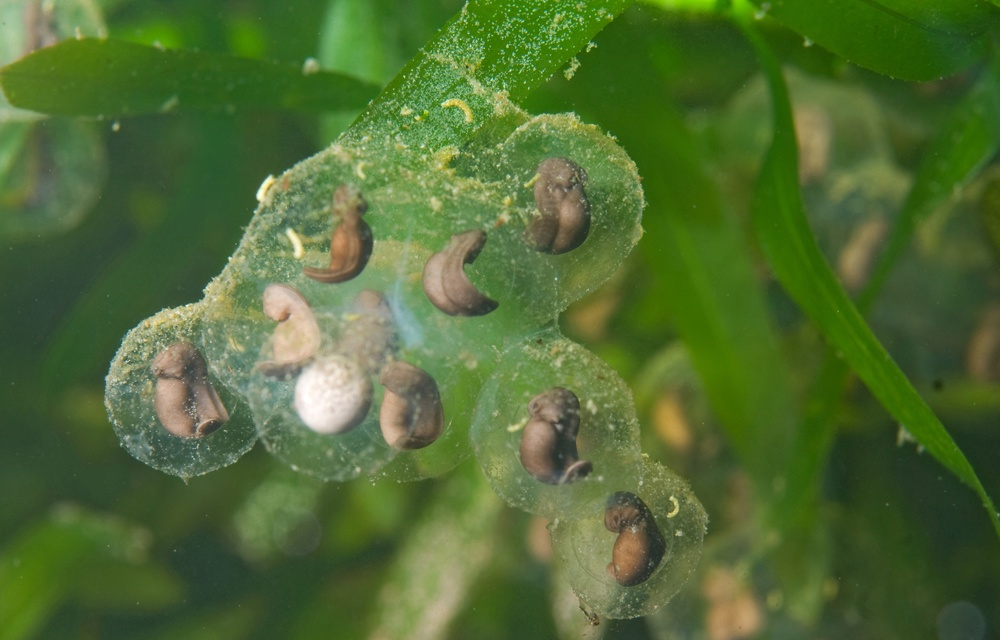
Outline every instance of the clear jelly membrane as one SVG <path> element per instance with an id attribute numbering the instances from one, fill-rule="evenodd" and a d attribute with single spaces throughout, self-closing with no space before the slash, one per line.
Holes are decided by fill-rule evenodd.
<path id="1" fill-rule="evenodd" d="M 642 458 L 632 394 L 613 370 L 586 349 L 564 338 L 554 326 L 565 306 L 604 283 L 639 239 L 643 198 L 634 164 L 610 137 L 570 116 L 528 117 L 518 112 L 519 123 L 503 141 L 477 140 L 464 149 L 411 150 L 400 140 L 341 142 L 263 184 L 258 194 L 261 205 L 222 273 L 207 286 L 202 302 L 159 313 L 128 333 L 108 373 L 106 402 L 116 432 L 129 453 L 155 468 L 187 478 L 233 463 L 258 440 L 291 469 L 326 480 L 347 480 L 361 475 L 402 481 L 437 476 L 454 467 L 473 450 L 494 489 L 508 504 L 552 519 L 551 534 L 559 568 L 590 610 L 621 619 L 650 613 L 672 596 L 692 571 L 699 554 L 707 516 L 685 483 L 668 470 Z M 208 378 L 230 416 L 224 425 L 204 437 L 181 437 L 166 431 L 157 412 L 154 358 L 178 342 L 190 343 L 205 360 Z M 589 233 L 581 245 L 557 256 L 535 250 L 524 234 L 538 215 L 533 188 L 541 161 L 565 157 L 586 172 L 585 191 L 591 217 Z M 378 379 L 384 367 L 399 360 L 424 370 L 437 384 L 445 422 L 441 436 L 427 447 L 406 451 L 392 449 L 381 434 L 379 416 L 385 391 Z M 532 399 L 555 388 L 569 389 L 580 403 L 575 455 L 588 472 L 547 475 L 525 469 L 520 449 Z M 645 581 L 623 588 L 607 570 L 617 535 L 604 527 L 607 500 L 618 491 L 632 492 L 647 505 L 667 544 L 662 560 Z M 423 288 L 423 266 L 455 236 L 471 230 L 486 232 L 486 244 L 474 261 L 461 267 L 474 288 L 500 304 L 493 312 L 473 317 L 446 314 L 430 301 Z M 340 222 L 332 207 L 334 190 L 345 184 L 356 188 L 369 206 L 363 216 L 374 238 L 371 256 L 357 277 L 341 283 L 320 283 L 303 275 L 303 267 L 325 268 L 330 262 L 331 234 Z M 319 433 L 308 427 L 295 390 L 300 376 L 322 370 L 328 381 L 350 370 L 349 379 L 371 389 L 370 410 L 363 401 L 347 423 L 358 425 L 341 433 Z M 279 321 L 263 313 L 263 293 L 274 283 L 292 287 L 304 298 L 321 336 L 306 343 L 316 350 L 275 374 L 275 331 Z M 357 299 L 379 293 L 379 316 L 366 315 Z M 317 363 L 343 363 L 323 370 Z"/>
<path id="2" fill-rule="evenodd" d="M 648 507 L 666 543 L 666 549 L 660 562 L 648 579 L 633 586 L 622 586 L 608 570 L 618 534 L 606 529 L 603 510 L 593 516 L 574 520 L 558 519 L 549 526 L 555 557 L 560 573 L 564 575 L 585 606 L 610 618 L 631 618 L 653 613 L 677 593 L 696 568 L 707 524 L 706 513 L 686 482 L 667 468 L 644 458 L 641 477 L 636 484 L 618 486 L 613 491 L 628 491 L 639 497 Z"/>
<path id="3" fill-rule="evenodd" d="M 204 353 L 201 337 L 198 305 L 189 305 L 181 308 L 164 311 L 148 319 L 127 335 L 114 361 L 106 382 L 106 404 L 116 433 L 128 452 L 153 468 L 185 478 L 201 475 L 231 464 L 252 447 L 257 437 L 248 406 L 241 396 L 224 382 L 217 367 L 207 359 L 209 380 L 229 413 L 229 420 L 209 436 L 198 438 L 183 438 L 169 433 L 161 424 L 156 412 L 154 401 L 157 381 L 152 369 L 152 362 L 159 353 L 177 343 L 190 342 Z"/>
<path id="4" fill-rule="evenodd" d="M 577 518 L 602 513 L 607 496 L 621 486 L 632 486 L 638 481 L 640 468 L 639 428 L 630 391 L 618 375 L 598 358 L 582 347 L 549 330 L 535 334 L 509 348 L 483 389 L 476 410 L 472 433 L 473 446 L 480 464 L 496 492 L 511 505 L 548 518 Z M 571 390 L 579 400 L 580 425 L 576 441 L 579 459 L 590 462 L 593 468 L 586 477 L 564 484 L 550 484 L 534 477 L 523 465 L 520 455 L 521 440 L 529 417 L 529 404 L 534 397 L 555 387 Z"/>

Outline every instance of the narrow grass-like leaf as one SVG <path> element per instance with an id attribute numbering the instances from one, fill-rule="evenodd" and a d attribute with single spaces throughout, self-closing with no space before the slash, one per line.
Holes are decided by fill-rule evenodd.
<path id="1" fill-rule="evenodd" d="M 797 150 L 794 126 L 787 91 L 777 61 L 753 32 L 747 32 L 755 46 L 771 91 L 774 116 L 774 129 L 772 146 L 766 156 L 755 188 L 752 203 L 752 219 L 764 253 L 779 280 L 792 297 L 809 315 L 827 339 L 841 354 L 884 407 L 941 463 L 978 494 L 999 536 L 1000 532 L 1000 516 L 968 461 L 940 422 L 875 337 L 825 262 L 806 221 L 797 179 Z"/>
<path id="2" fill-rule="evenodd" d="M 249 108 L 292 109 L 318 111 L 357 108 L 366 104 L 378 91 L 375 85 L 341 74 L 326 72 L 304 73 L 303 68 L 215 53 L 180 50 L 167 50 L 121 41 L 85 38 L 70 40 L 37 51 L 0 69 L 0 86 L 10 103 L 20 108 L 56 115 L 116 117 L 191 108 L 218 112 Z"/>
<path id="3" fill-rule="evenodd" d="M 858 298 L 857 307 L 863 315 L 867 312 L 884 285 L 895 263 L 909 244 L 916 226 L 939 205 L 975 177 L 1000 147 L 1000 69 L 994 60 L 952 112 L 925 152 L 912 187 L 873 270 L 871 278 Z M 793 463 L 800 472 L 789 475 L 800 480 L 789 484 L 784 506 L 793 512 L 808 503 L 808 497 L 815 489 L 821 461 L 833 439 L 835 409 L 839 402 L 849 374 L 849 367 L 830 348 L 806 406 L 806 414 L 792 457 Z"/>
<path id="4" fill-rule="evenodd" d="M 996 23 L 1000 12 L 983 2 L 969 2 L 965 0 L 941 0 L 934 2 L 910 2 L 900 0 L 752 0 L 764 13 L 851 62 L 884 74 L 907 80 L 922 81 L 939 78 L 967 68 L 983 54 L 988 43 L 990 26 Z"/>
<path id="5" fill-rule="evenodd" d="M 1000 146 L 1000 61 L 994 58 L 982 72 L 978 80 L 954 109 L 925 152 L 911 189 L 866 287 L 859 297 L 858 306 L 865 313 L 883 286 L 899 256 L 908 247 L 916 226 L 937 207 L 967 184 L 995 154 Z"/>
<path id="6" fill-rule="evenodd" d="M 657 128 L 644 134 L 615 126 L 615 131 L 629 148 L 644 174 L 644 187 L 650 203 L 643 222 L 651 240 L 655 238 L 655 249 L 642 252 L 650 267 L 657 273 L 668 315 L 689 349 L 691 356 L 730 441 L 760 491 L 770 492 L 774 477 L 782 472 L 797 409 L 789 385 L 790 376 L 778 351 L 777 342 L 739 225 L 706 172 L 684 122 L 663 104 Z"/>

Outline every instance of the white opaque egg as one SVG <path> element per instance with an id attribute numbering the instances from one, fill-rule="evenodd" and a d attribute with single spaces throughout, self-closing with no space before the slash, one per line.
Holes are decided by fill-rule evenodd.
<path id="1" fill-rule="evenodd" d="M 371 407 L 373 394 L 372 382 L 356 363 L 344 357 L 335 355 L 318 360 L 304 369 L 296 382 L 294 396 L 294 407 L 299 417 L 306 426 L 318 433 L 327 434 L 344 433 L 363 423 Z"/>

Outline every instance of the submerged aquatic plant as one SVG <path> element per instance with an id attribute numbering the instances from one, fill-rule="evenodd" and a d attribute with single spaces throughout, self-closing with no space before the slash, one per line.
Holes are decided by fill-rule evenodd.
<path id="1" fill-rule="evenodd" d="M 643 459 L 630 392 L 608 364 L 562 336 L 556 322 L 568 304 L 607 279 L 636 242 L 643 199 L 649 200 L 645 265 L 625 273 L 629 287 L 601 295 L 627 311 L 594 347 L 657 403 L 656 434 L 685 452 L 704 500 L 720 513 L 702 581 L 706 624 L 726 613 L 727 593 L 743 590 L 755 612 L 780 630 L 783 615 L 819 627 L 827 609 L 854 613 L 852 596 L 828 588 L 844 558 L 869 567 L 841 549 L 878 531 L 873 557 L 887 564 L 874 588 L 909 582 L 882 552 L 914 533 L 883 526 L 881 490 L 911 494 L 906 483 L 879 482 L 889 473 L 882 458 L 852 475 L 878 490 L 860 507 L 819 492 L 851 370 L 892 416 L 902 441 L 912 436 L 930 456 L 893 452 L 928 470 L 931 455 L 976 491 L 996 527 L 997 512 L 973 468 L 862 318 L 919 221 L 977 175 L 1000 141 L 995 54 L 988 47 L 998 11 L 984 3 L 944 2 L 933 12 L 860 0 L 833 3 L 652 1 L 601 34 L 595 55 L 588 40 L 630 2 L 491 2 L 472 2 L 430 42 L 332 147 L 260 185 L 260 207 L 236 253 L 199 302 L 155 315 L 128 334 L 108 378 L 108 400 L 116 429 L 130 452 L 157 468 L 187 478 L 233 463 L 257 441 L 298 473 L 262 483 L 234 517 L 244 559 L 266 557 L 275 524 L 285 535 L 312 516 L 318 484 L 291 500 L 262 498 L 285 484 L 364 477 L 406 480 L 442 475 L 473 453 L 485 474 L 469 464 L 454 474 L 406 537 L 383 589 L 376 635 L 411 637 L 415 618 L 438 631 L 461 610 L 457 597 L 441 615 L 434 584 L 465 591 L 503 536 L 497 503 L 482 478 L 509 504 L 549 519 L 556 563 L 591 611 L 622 617 L 649 612 L 675 592 L 696 562 L 705 513 L 673 472 Z M 305 64 L 283 65 L 214 54 L 83 38 L 40 50 L 0 71 L 10 102 L 48 113 L 107 117 L 197 109 L 238 114 L 245 108 L 362 108 L 378 87 Z M 164 215 L 170 234 L 156 226 L 82 301 L 51 345 L 43 367 L 69 380 L 94 359 L 103 367 L 127 326 L 162 304 L 177 268 L 212 253 L 215 229 L 245 224 L 219 220 L 215 195 L 237 183 L 225 148 L 214 149 L 187 172 L 196 185 Z M 871 150 L 844 175 L 843 144 L 872 123 L 858 99 L 900 90 L 848 66 L 829 51 L 885 75 L 923 81 L 968 69 L 964 75 L 919 91 L 965 90 L 962 100 L 919 97 L 915 121 L 929 128 L 877 153 L 916 167 L 919 147 L 932 137 L 909 191 L 907 172 L 895 170 L 875 213 L 857 185 L 875 186 Z M 841 286 L 820 252 L 829 246 L 827 210 L 843 224 L 844 204 L 857 205 L 863 222 L 839 257 Z M 683 341 L 652 360 L 686 379 L 684 395 L 659 373 L 635 373 L 649 346 L 674 339 L 673 329 Z M 978 332 L 969 347 L 972 377 L 989 380 L 995 331 Z M 527 114 L 566 109 L 566 103 L 616 134 L 643 171 L 642 191 L 632 162 L 615 142 L 577 117 Z M 768 269 L 809 318 L 789 317 L 769 294 Z M 367 52 L 363 15 L 330 37 Z M 109 294 L 125 290 L 145 297 L 145 313 L 128 315 Z M 569 59 L 564 75 L 526 103 L 527 94 Z M 852 92 L 816 100 L 815 85 L 852 86 Z M 800 359 L 819 358 L 818 334 L 830 343 L 818 373 Z M 365 8 L 373 2 L 330 2 L 330 13 Z M 253 472 L 247 462 L 198 486 Z M 575 601 L 556 594 L 552 599 L 582 623 Z M 823 510 L 835 500 L 852 516 L 842 522 Z M 368 504 L 343 504 L 353 527 Z M 381 481 L 374 492 L 420 492 Z M 809 83 L 775 61 L 810 69 Z M 252 173 L 255 178 L 298 159 L 291 157 Z M 720 497 L 705 476 L 727 478 Z M 921 384 L 897 343 L 892 352 Z M 73 82 L 46 81 L 52 68 Z M 889 247 L 880 258 L 875 247 L 886 233 Z M 910 303 L 893 313 L 921 317 Z M 203 133 L 241 119 L 214 120 Z M 910 609 L 894 619 L 917 625 Z M 882 103 L 875 115 L 900 113 Z M 163 278 L 139 280 L 154 268 Z M 343 493 L 369 489 L 354 482 Z"/>

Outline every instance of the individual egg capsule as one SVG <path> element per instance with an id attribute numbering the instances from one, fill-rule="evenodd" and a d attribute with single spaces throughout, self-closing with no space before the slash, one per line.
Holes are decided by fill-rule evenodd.
<path id="1" fill-rule="evenodd" d="M 582 245 L 589 233 L 591 221 L 590 204 L 584 188 L 587 182 L 587 173 L 576 163 L 566 158 L 552 157 L 544 160 L 539 164 L 534 183 L 534 200 L 540 215 L 533 220 L 526 229 L 525 238 L 534 249 L 540 252 L 556 254 L 566 253 Z"/>
<path id="2" fill-rule="evenodd" d="M 630 618 L 651 614 L 666 604 L 694 574 L 700 556 L 708 518 L 703 508 L 687 483 L 669 469 L 643 457 L 641 477 L 635 483 L 614 484 L 618 489 L 604 494 L 604 501 L 600 510 L 576 519 L 558 519 L 549 528 L 558 571 L 565 576 L 586 607 L 608 618 Z"/>
<path id="3" fill-rule="evenodd" d="M 555 387 L 533 397 L 528 406 L 530 418 L 523 430 L 519 451 L 520 461 L 525 470 L 538 480 L 548 484 L 567 484 L 584 477 L 592 471 L 592 463 L 579 460 L 576 441 L 580 423 L 580 406 L 578 397 L 570 390 L 560 387 Z"/>
<path id="4" fill-rule="evenodd" d="M 347 432 L 361 424 L 369 413 L 372 404 L 373 390 L 371 380 L 354 360 L 342 355 L 331 355 L 316 360 L 302 371 L 295 384 L 293 405 L 302 423 L 317 433 L 326 434 L 335 434 Z"/>
<path id="5" fill-rule="evenodd" d="M 618 533 L 612 552 L 612 559 L 606 568 L 609 575 L 613 576 L 621 586 L 630 587 L 643 583 L 650 578 L 661 562 L 666 548 L 665 539 L 647 505 L 636 495 L 627 491 L 619 491 L 612 496 L 605 511 L 605 526 L 608 531 Z"/>
<path id="6" fill-rule="evenodd" d="M 206 436 L 221 427 L 229 418 L 229 414 L 208 378 L 207 366 L 200 352 L 190 342 L 182 341 L 173 344 L 160 352 L 154 359 L 151 367 L 156 379 L 154 402 L 157 418 L 166 430 L 176 436 L 187 438 L 198 438 Z"/>

